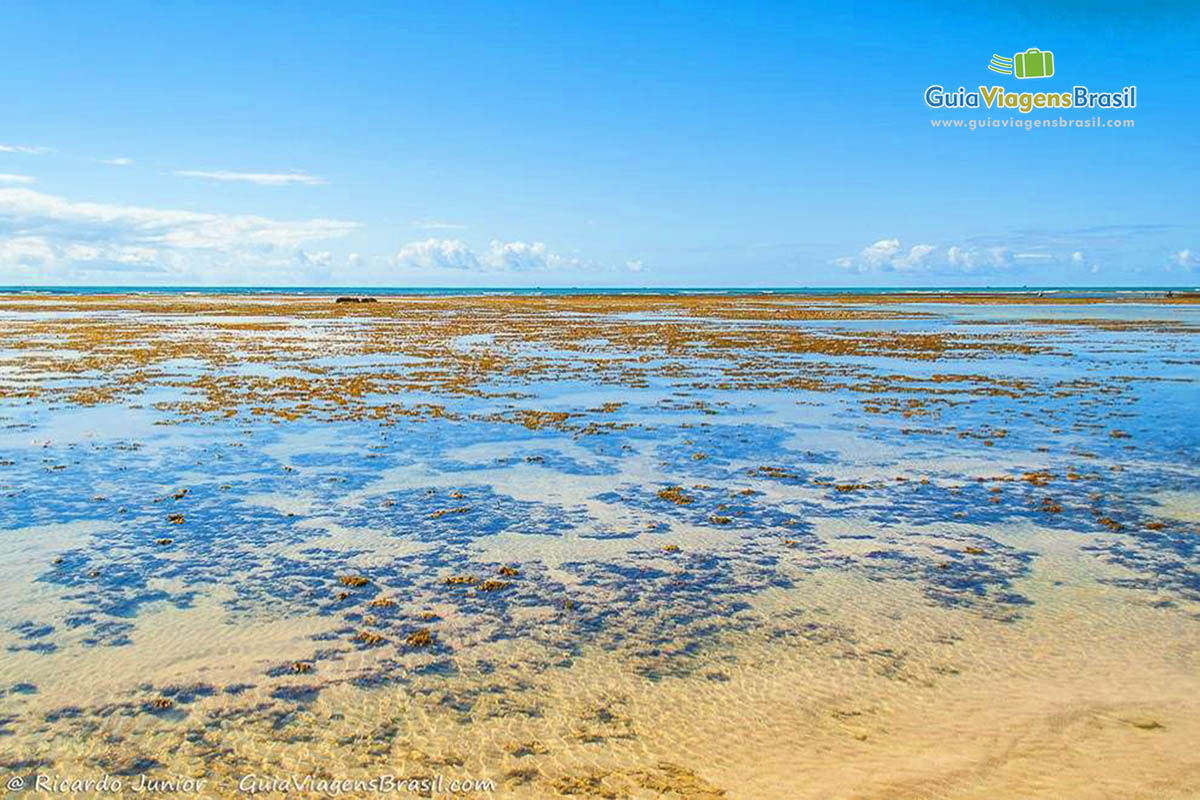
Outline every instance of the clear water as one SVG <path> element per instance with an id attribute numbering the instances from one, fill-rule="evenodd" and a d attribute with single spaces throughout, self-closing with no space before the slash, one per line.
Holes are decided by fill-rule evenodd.
<path id="1" fill-rule="evenodd" d="M 817 300 L 771 299 L 792 316 L 730 317 L 745 297 L 691 308 L 524 305 L 510 309 L 470 298 L 446 307 L 398 298 L 342 316 L 317 297 L 221 313 L 220 298 L 191 313 L 141 297 L 91 309 L 67 295 L 29 309 L 25 296 L 0 301 L 0 769 L 17 776 L 205 777 L 209 796 L 230 796 L 246 775 L 486 777 L 503 797 L 1186 797 L 1200 790 L 1200 439 L 1200 306 L 1143 304 L 874 306 L 868 297 L 848 306 L 883 318 L 807 318 L 796 309 L 828 310 Z M 951 337 L 949 349 L 896 348 L 877 338 L 895 331 Z M 867 344 L 851 353 L 766 335 L 783 329 Z M 682 339 L 667 338 L 663 321 L 676 320 Z"/>

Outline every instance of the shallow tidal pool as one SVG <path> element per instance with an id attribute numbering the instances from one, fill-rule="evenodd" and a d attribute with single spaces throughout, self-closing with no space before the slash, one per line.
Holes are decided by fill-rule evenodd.
<path id="1" fill-rule="evenodd" d="M 319 296 L 0 296 L 0 777 L 143 781 L 204 780 L 192 796 L 295 796 L 273 778 L 443 780 L 425 795 L 530 798 L 1183 798 L 1200 795 L 1200 304 L 1128 298 L 697 296 L 391 297 L 349 307 Z M 444 791 L 450 779 L 491 781 L 493 791 Z"/>

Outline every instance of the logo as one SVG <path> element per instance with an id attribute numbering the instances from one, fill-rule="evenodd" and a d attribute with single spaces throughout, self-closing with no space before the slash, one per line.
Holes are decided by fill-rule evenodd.
<path id="1" fill-rule="evenodd" d="M 987 69 L 1000 74 L 1013 75 L 1019 79 L 1046 78 L 1054 75 L 1054 57 L 1052 51 L 1043 51 L 1035 47 L 1022 52 L 1017 53 L 1011 58 L 993 54 Z"/>
<path id="2" fill-rule="evenodd" d="M 1034 114 L 1045 111 L 1054 112 L 1064 109 L 1131 109 L 1137 107 L 1137 85 L 1128 85 L 1114 91 L 1095 91 L 1082 84 L 1038 87 L 1040 91 L 1011 91 L 1000 85 L 978 85 L 974 90 L 960 84 L 956 90 L 946 88 L 945 84 L 932 84 L 925 89 L 924 100 L 929 108 L 948 110 L 986 109 L 1015 111 L 1021 114 Z M 1055 57 L 1052 51 L 1031 47 L 1010 57 L 993 53 L 987 67 L 990 71 L 1020 79 L 1043 79 L 1056 77 Z"/>

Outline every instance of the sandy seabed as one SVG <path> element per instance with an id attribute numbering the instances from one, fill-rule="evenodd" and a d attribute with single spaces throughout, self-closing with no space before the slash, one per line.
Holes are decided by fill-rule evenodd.
<path id="1" fill-rule="evenodd" d="M 200 295 L 26 296 L 0 299 L 0 780 L 119 778 L 127 795 L 143 780 L 204 779 L 201 796 L 285 796 L 246 778 L 489 780 L 495 789 L 433 796 L 627 798 L 1180 798 L 1200 796 L 1200 431 L 1200 307 L 1192 297 L 629 295 L 382 297 L 374 303 L 335 303 L 331 297 Z"/>

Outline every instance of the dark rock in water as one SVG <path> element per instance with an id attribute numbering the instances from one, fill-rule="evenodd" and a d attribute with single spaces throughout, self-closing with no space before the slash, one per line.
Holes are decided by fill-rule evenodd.
<path id="1" fill-rule="evenodd" d="M 339 304 L 346 303 L 370 303 L 377 302 L 377 299 L 373 297 L 362 297 L 342 296 L 337 298 L 335 302 Z"/>

